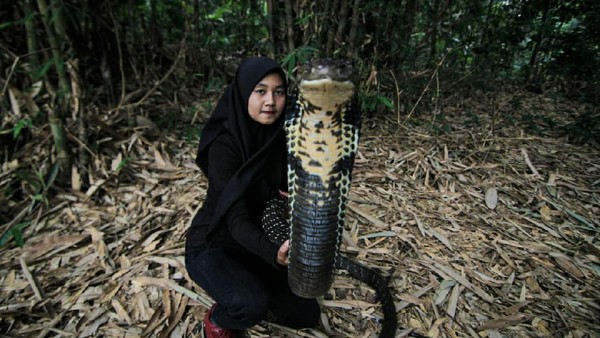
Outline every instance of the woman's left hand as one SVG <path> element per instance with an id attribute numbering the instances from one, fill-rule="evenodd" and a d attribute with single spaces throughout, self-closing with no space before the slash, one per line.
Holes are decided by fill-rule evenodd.
<path id="1" fill-rule="evenodd" d="M 281 265 L 286 266 L 288 265 L 289 261 L 288 253 L 289 249 L 289 240 L 286 240 L 281 246 L 278 251 L 277 254 L 276 262 Z"/>

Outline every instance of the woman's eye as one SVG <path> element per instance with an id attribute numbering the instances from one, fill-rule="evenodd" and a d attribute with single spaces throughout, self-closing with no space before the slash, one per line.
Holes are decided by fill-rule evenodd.
<path id="1" fill-rule="evenodd" d="M 276 95 L 280 96 L 285 95 L 285 92 L 283 90 L 279 90 L 275 92 L 276 94 Z"/>
<path id="2" fill-rule="evenodd" d="M 262 95 L 266 92 L 265 91 L 264 89 L 257 89 L 256 88 L 255 93 Z"/>

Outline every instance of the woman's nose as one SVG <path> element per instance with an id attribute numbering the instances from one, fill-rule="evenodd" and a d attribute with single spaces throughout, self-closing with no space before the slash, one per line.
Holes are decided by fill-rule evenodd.
<path id="1" fill-rule="evenodd" d="M 274 93 L 272 92 L 267 92 L 265 100 L 265 103 L 268 105 L 270 105 L 274 104 Z"/>

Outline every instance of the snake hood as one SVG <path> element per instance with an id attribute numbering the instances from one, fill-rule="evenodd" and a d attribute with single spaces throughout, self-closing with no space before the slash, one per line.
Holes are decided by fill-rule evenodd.
<path id="1" fill-rule="evenodd" d="M 248 112 L 248 100 L 256 84 L 267 75 L 273 73 L 279 73 L 285 84 L 285 74 L 277 62 L 267 57 L 252 57 L 241 63 L 233 79 L 224 92 L 210 118 L 203 129 L 198 148 L 196 163 L 208 177 L 208 156 L 210 147 L 218 136 L 223 133 L 229 133 L 235 142 L 244 164 L 231 178 L 223 192 L 219 197 L 216 207 L 211 217 L 208 234 L 214 231 L 223 217 L 234 202 L 243 195 L 252 184 L 263 177 L 269 172 L 279 155 L 284 162 L 283 154 L 285 150 L 284 137 L 282 127 L 284 118 L 280 117 L 273 125 L 263 125 L 251 119 Z"/>

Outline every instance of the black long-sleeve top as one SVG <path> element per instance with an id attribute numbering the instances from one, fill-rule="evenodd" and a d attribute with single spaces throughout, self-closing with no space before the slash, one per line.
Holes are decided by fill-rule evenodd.
<path id="1" fill-rule="evenodd" d="M 209 225 L 212 215 L 220 196 L 230 179 L 243 164 L 241 155 L 236 146 L 233 138 L 227 132 L 218 136 L 209 150 L 209 161 L 208 173 L 209 185 L 206 199 L 202 207 L 195 216 L 188 231 L 186 243 L 186 251 L 200 250 L 209 246 L 219 245 L 248 251 L 257 255 L 274 266 L 279 267 L 276 262 L 278 247 L 268 240 L 260 225 L 262 213 L 266 200 L 277 194 L 279 189 L 284 189 L 281 183 L 285 169 L 284 156 L 273 156 L 272 168 L 273 172 L 260 179 L 251 186 L 241 198 L 234 202 L 220 222 L 214 233 L 209 233 Z"/>

